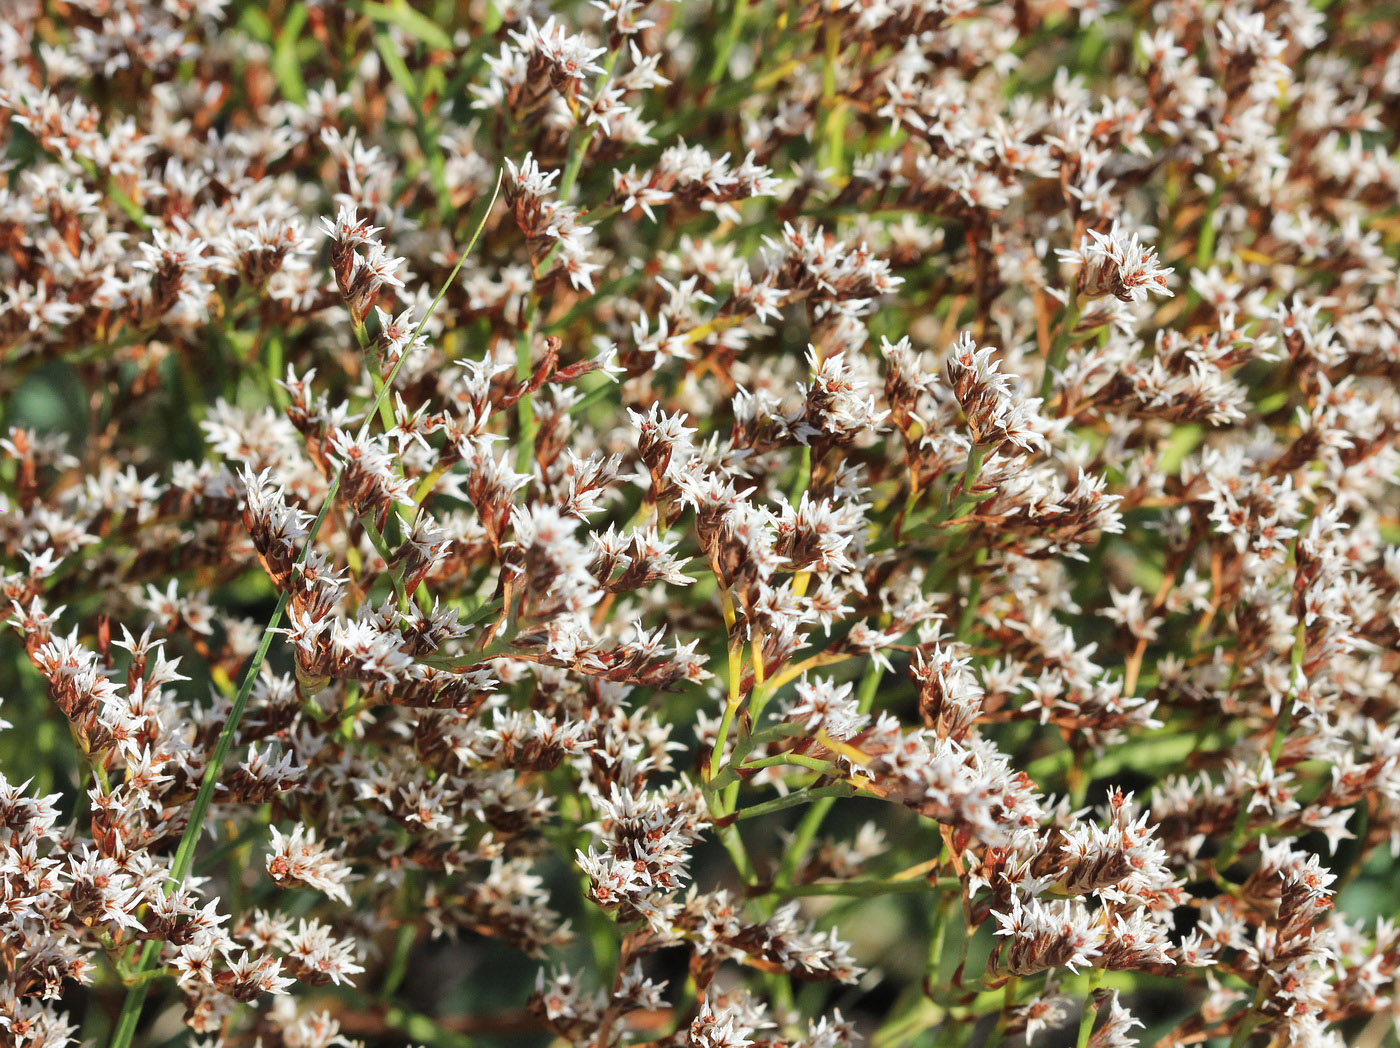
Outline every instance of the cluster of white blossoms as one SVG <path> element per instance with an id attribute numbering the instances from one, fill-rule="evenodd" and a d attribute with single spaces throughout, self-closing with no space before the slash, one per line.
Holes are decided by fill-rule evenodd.
<path id="1" fill-rule="evenodd" d="M 332 1048 L 550 1036 L 583 1048 L 814 1048 L 1026 1045 L 1323 1048 L 1396 1045 L 1400 819 L 1400 28 L 1377 6 L 1295 0 L 694 2 L 91 0 L 8 0 L 0 30 L 0 782 L 0 1046 L 166 1044 L 182 1020 L 200 1045 Z"/>

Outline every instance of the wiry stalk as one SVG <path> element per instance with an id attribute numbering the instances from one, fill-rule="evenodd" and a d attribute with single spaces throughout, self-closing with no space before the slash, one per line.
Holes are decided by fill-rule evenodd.
<path id="1" fill-rule="evenodd" d="M 192 806 L 189 820 L 179 842 L 171 868 L 168 886 L 172 892 L 181 886 L 189 872 L 206 817 L 225 761 L 231 748 L 249 696 L 268 653 L 274 633 L 280 625 L 290 597 L 290 586 L 282 593 L 263 631 L 259 645 L 245 672 L 202 778 Z M 403 365 L 429 319 L 454 281 L 481 234 L 499 193 L 503 172 L 499 174 L 492 195 L 468 244 L 428 309 L 368 411 L 357 439 L 363 440 Z M 135 972 L 112 1036 L 109 1048 L 129 1048 L 152 980 L 144 977 L 158 958 L 162 944 L 157 940 L 148 940 L 142 949 Z M 343 474 L 343 467 L 332 480 L 296 563 L 296 571 L 302 569 L 338 492 Z"/>

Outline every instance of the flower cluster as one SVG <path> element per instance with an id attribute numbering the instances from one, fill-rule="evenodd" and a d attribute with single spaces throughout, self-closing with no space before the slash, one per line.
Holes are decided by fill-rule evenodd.
<path id="1" fill-rule="evenodd" d="M 552 1038 L 583 1048 L 1127 1047 L 1332 1048 L 1396 1044 L 1400 819 L 1400 31 L 1380 8 L 1293 0 L 732 2 L 323 2 L 10 0 L 0 46 L 0 1045 L 161 1045 L 180 1032 L 227 1048 L 330 1048 Z"/>

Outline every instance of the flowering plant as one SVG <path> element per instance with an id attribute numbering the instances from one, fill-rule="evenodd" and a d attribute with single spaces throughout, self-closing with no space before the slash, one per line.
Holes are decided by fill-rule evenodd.
<path id="1" fill-rule="evenodd" d="M 0 647 L 0 1043 L 22 1047 L 194 1043 L 271 1048 L 566 1043 L 592 1048 L 1063 1045 L 1395 1045 L 1400 825 L 1400 225 L 1400 34 L 1380 6 L 1291 0 L 751 2 L 406 0 L 8 0 L 0 43 L 0 589 L 7 623 Z"/>

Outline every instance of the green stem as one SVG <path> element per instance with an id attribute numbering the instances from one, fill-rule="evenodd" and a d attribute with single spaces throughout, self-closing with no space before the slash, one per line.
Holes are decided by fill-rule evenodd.
<path id="1" fill-rule="evenodd" d="M 823 138 L 826 164 L 838 176 L 843 173 L 843 149 L 846 121 L 846 104 L 844 100 L 838 101 L 836 97 L 836 76 L 840 63 L 840 56 L 844 42 L 840 24 L 833 18 L 826 22 L 824 29 L 824 49 L 822 103 L 826 110 Z"/>
<path id="2" fill-rule="evenodd" d="M 929 950 L 927 962 L 927 978 L 932 989 L 941 989 L 940 984 L 943 952 L 948 930 L 948 912 L 953 904 L 953 897 L 949 894 L 939 899 L 935 907 L 929 939 Z"/>
<path id="3" fill-rule="evenodd" d="M 515 469 L 517 473 L 529 473 L 534 447 L 537 424 L 530 394 L 520 396 L 516 406 L 519 427 Z M 538 295 L 532 292 L 528 302 L 524 329 L 517 339 L 516 380 L 522 385 L 528 382 L 531 376 L 533 340 L 539 305 Z"/>
<path id="4" fill-rule="evenodd" d="M 930 880 L 924 877 L 912 877 L 898 880 L 867 880 L 820 882 L 792 885 L 775 885 L 772 890 L 773 894 L 788 897 L 836 897 L 845 896 L 866 897 L 889 894 L 913 894 L 925 892 L 951 892 L 960 890 L 961 882 L 957 877 L 946 877 Z"/>
<path id="5" fill-rule="evenodd" d="M 595 133 L 595 128 L 586 126 L 572 144 L 566 166 L 559 185 L 558 197 L 561 202 L 567 203 L 580 173 L 582 164 Z M 602 72 L 595 83 L 594 92 L 595 97 L 604 89 L 611 78 L 622 49 L 618 47 L 608 54 Z"/>
<path id="6" fill-rule="evenodd" d="M 390 1001 L 405 978 L 410 958 L 418 937 L 418 927 L 413 921 L 406 920 L 399 930 L 394 949 L 379 995 L 381 1001 L 386 1003 Z"/>
<path id="7" fill-rule="evenodd" d="M 1044 400 L 1048 399 L 1052 390 L 1055 372 L 1063 368 L 1073 336 L 1075 328 L 1081 315 L 1081 309 L 1078 290 L 1071 290 L 1061 321 L 1060 328 L 1047 358 L 1039 392 L 1040 397 Z"/>
<path id="8" fill-rule="evenodd" d="M 392 430 L 396 424 L 392 406 L 387 395 L 389 388 L 378 374 L 378 363 L 371 361 L 371 377 L 377 401 L 380 405 L 378 412 L 382 426 L 386 433 Z"/>
<path id="9" fill-rule="evenodd" d="M 707 79 L 709 85 L 717 84 L 728 70 L 730 59 L 749 8 L 749 0 L 734 0 L 723 34 L 720 38 L 715 57 Z"/>
<path id="10" fill-rule="evenodd" d="M 529 472 L 537 426 L 531 394 L 520 397 L 516 407 L 519 429 L 515 470 L 520 473 Z M 525 313 L 523 329 L 517 341 L 516 380 L 524 385 L 530 378 L 534 337 L 539 313 L 539 296 L 533 292 L 529 296 Z M 574 139 L 558 188 L 557 197 L 563 203 L 568 203 L 581 171 L 582 164 L 594 135 L 595 128 L 585 127 Z M 595 85 L 595 95 L 604 88 L 611 78 L 621 51 L 620 47 L 610 52 Z M 546 273 L 558 250 L 557 243 L 540 262 L 539 271 Z"/>
<path id="11" fill-rule="evenodd" d="M 825 797 L 818 800 L 805 814 L 795 831 L 777 875 L 777 882 L 781 884 L 788 883 L 805 860 L 826 817 L 835 802 L 835 797 Z M 873 661 L 869 664 L 857 690 L 857 701 L 860 712 L 867 713 L 873 705 L 873 701 L 883 674 L 883 668 Z"/>
<path id="12" fill-rule="evenodd" d="M 857 791 L 844 784 L 838 784 L 833 786 L 804 788 L 783 796 L 742 809 L 735 813 L 734 818 L 741 821 L 762 816 L 794 806 L 807 803 L 815 798 L 835 798 L 852 796 Z"/>
<path id="13" fill-rule="evenodd" d="M 742 838 L 734 825 L 727 823 L 728 814 L 720 794 L 716 791 L 705 789 L 705 797 L 711 814 L 716 822 L 718 835 L 742 881 L 746 884 L 752 884 L 756 878 Z"/>
<path id="14" fill-rule="evenodd" d="M 1003 999 L 997 1023 L 987 1043 L 986 1048 L 998 1048 L 1004 1041 L 1013 1011 L 1017 1004 L 1020 985 L 1020 978 L 1013 976 L 1007 981 L 1003 990 Z"/>
<path id="15" fill-rule="evenodd" d="M 797 473 L 794 478 L 788 497 L 789 501 L 794 507 L 798 505 L 803 495 L 808 489 L 810 483 L 812 470 L 812 454 L 810 445 L 802 445 Z"/>
<path id="16" fill-rule="evenodd" d="M 1218 179 L 1211 193 L 1208 206 L 1202 217 L 1200 236 L 1197 244 L 1196 261 L 1196 268 L 1205 270 L 1213 259 L 1216 236 L 1216 214 L 1223 195 L 1223 179 Z"/>
<path id="17" fill-rule="evenodd" d="M 1090 971 L 1088 987 L 1085 997 L 1084 1009 L 1081 1016 L 1076 1043 L 1076 1048 L 1087 1048 L 1098 1012 L 1098 1005 L 1094 1001 L 1094 994 L 1101 984 L 1103 977 L 1103 970 L 1095 968 Z"/>
<path id="18" fill-rule="evenodd" d="M 970 636 L 976 617 L 976 613 L 980 606 L 981 597 L 982 573 L 974 573 L 970 581 L 969 589 L 959 621 L 955 637 L 958 641 L 966 642 Z M 983 548 L 976 552 L 974 563 L 978 565 L 985 563 L 987 550 Z"/>
<path id="19" fill-rule="evenodd" d="M 181 838 L 171 867 L 169 886 L 172 891 L 180 887 L 188 873 L 214 791 L 246 704 L 290 597 L 290 589 L 283 592 L 265 629 L 258 649 L 249 665 L 207 766 L 193 805 L 189 821 Z M 128 992 L 111 1041 L 111 1048 L 127 1048 L 134 1034 L 149 988 L 149 980 L 141 978 Z M 134 975 L 139 978 L 151 967 L 161 949 L 161 942 L 152 940 L 145 943 Z M 338 484 L 337 478 L 309 535 L 298 564 L 303 565 L 315 535 L 324 519 Z"/>
<path id="20" fill-rule="evenodd" d="M 823 774 L 830 774 L 834 769 L 833 762 L 800 754 L 789 753 L 785 752 L 774 756 L 757 760 L 744 765 L 744 770 L 757 770 L 773 767 L 784 767 L 793 766 L 800 767 Z"/>
<path id="21" fill-rule="evenodd" d="M 1242 1015 L 1240 1024 L 1231 1039 L 1229 1048 L 1243 1048 L 1261 1020 L 1259 1010 L 1267 999 L 1267 993 L 1261 972 L 1261 981 L 1256 990 L 1255 996 L 1250 1006 Z"/>
<path id="22" fill-rule="evenodd" d="M 931 523 L 936 526 L 955 518 L 976 501 L 970 493 L 991 450 L 991 445 L 976 443 L 971 446 L 965 466 L 956 487 L 958 493 L 955 501 L 951 487 L 946 493 L 943 505 L 934 516 Z"/>

